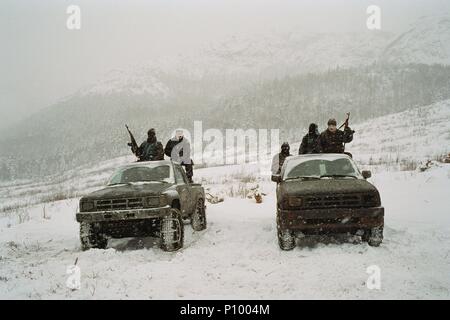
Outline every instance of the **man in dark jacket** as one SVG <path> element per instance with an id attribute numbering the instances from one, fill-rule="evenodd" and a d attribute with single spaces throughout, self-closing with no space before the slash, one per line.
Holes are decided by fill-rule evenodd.
<path id="1" fill-rule="evenodd" d="M 157 141 L 155 129 L 151 128 L 148 132 L 148 136 L 147 140 L 142 143 L 136 151 L 136 155 L 139 159 L 139 161 L 151 161 L 164 160 L 163 146 L 161 142 Z"/>
<path id="2" fill-rule="evenodd" d="M 290 151 L 290 146 L 288 142 L 284 142 L 281 147 L 281 152 L 277 154 L 273 157 L 271 169 L 273 175 L 280 174 L 281 168 L 283 166 L 285 159 L 289 156 L 291 156 Z"/>
<path id="3" fill-rule="evenodd" d="M 344 131 L 337 129 L 337 124 L 335 119 L 330 119 L 328 122 L 328 128 L 320 134 L 318 144 L 321 153 L 344 153 L 344 144 L 353 141 L 353 135 L 354 131 L 350 129 L 347 124 L 344 128 Z"/>
<path id="4" fill-rule="evenodd" d="M 320 150 L 318 144 L 319 133 L 317 124 L 313 123 L 312 122 L 309 126 L 309 131 L 303 138 L 301 144 L 299 148 L 299 155 L 304 154 L 320 153 L 319 152 Z"/>
<path id="5" fill-rule="evenodd" d="M 193 162 L 190 156 L 190 144 L 188 140 L 183 136 L 183 131 L 180 129 L 176 131 L 175 137 L 171 138 L 166 144 L 164 149 L 164 153 L 168 156 L 174 161 L 179 163 L 185 167 L 186 175 L 190 183 L 194 182 L 192 181 L 193 174 Z"/>

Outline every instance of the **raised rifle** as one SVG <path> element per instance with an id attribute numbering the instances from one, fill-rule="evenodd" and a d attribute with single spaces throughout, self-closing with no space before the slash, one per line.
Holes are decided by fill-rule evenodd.
<path id="1" fill-rule="evenodd" d="M 128 143 L 128 146 L 130 146 L 133 153 L 134 154 L 137 156 L 138 156 L 137 154 L 138 148 L 139 148 L 137 143 L 132 133 L 126 124 L 125 125 L 125 126 L 129 134 L 131 140 L 132 141 Z"/>
<path id="2" fill-rule="evenodd" d="M 343 124 L 338 128 L 338 130 L 342 128 L 343 127 L 345 128 L 343 129 L 348 128 L 350 113 L 349 111 L 347 114 L 346 112 L 347 117 Z M 344 151 L 345 149 L 345 144 L 347 143 L 344 143 L 343 145 Z M 352 134 L 356 131 L 352 130 L 351 131 Z"/>
<path id="3" fill-rule="evenodd" d="M 342 127 L 346 127 L 344 128 L 348 127 L 349 120 L 350 114 L 350 112 L 348 112 L 347 115 L 347 117 L 343 124 L 338 128 L 338 130 L 342 128 Z"/>

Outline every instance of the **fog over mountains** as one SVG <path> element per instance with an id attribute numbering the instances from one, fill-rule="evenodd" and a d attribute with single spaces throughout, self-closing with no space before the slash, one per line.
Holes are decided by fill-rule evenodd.
<path id="1" fill-rule="evenodd" d="M 376 31 L 350 34 L 303 34 L 300 29 L 286 33 L 230 37 L 225 41 L 207 44 L 197 53 L 166 57 L 123 70 L 113 70 L 97 82 L 76 91 L 59 102 L 31 116 L 0 137 L 1 154 L 0 179 L 27 178 L 59 172 L 79 165 L 92 163 L 129 153 L 126 144 L 128 137 L 124 127 L 125 122 L 133 129 L 138 140 L 144 139 L 147 128 L 155 127 L 163 144 L 176 127 L 192 128 L 194 119 L 203 121 L 203 128 L 280 128 L 284 139 L 299 138 L 304 127 L 312 120 L 322 125 L 328 117 L 343 118 L 348 111 L 352 112 L 352 120 L 360 121 L 444 100 L 450 98 L 450 16 L 421 18 L 403 33 L 395 34 Z"/>

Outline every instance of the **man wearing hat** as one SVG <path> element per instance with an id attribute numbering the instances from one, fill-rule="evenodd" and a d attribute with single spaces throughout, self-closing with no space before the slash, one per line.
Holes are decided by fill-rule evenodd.
<path id="1" fill-rule="evenodd" d="M 151 128 L 148 132 L 148 136 L 147 140 L 143 142 L 137 150 L 136 155 L 139 159 L 139 161 L 151 161 L 164 160 L 164 155 L 163 146 L 161 142 L 157 141 L 155 129 Z"/>
<path id="2" fill-rule="evenodd" d="M 320 134 L 318 144 L 320 152 L 325 153 L 344 153 L 344 144 L 352 141 L 354 131 L 349 128 L 347 121 L 344 127 L 344 131 L 337 129 L 337 123 L 335 119 L 329 119 L 327 129 Z"/>

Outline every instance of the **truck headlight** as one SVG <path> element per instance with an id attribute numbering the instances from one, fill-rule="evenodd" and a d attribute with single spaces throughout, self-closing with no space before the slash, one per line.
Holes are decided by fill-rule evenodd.
<path id="1" fill-rule="evenodd" d="M 166 206 L 168 202 L 167 199 L 166 195 L 161 195 L 159 196 L 152 196 L 144 198 L 144 206 L 148 208 L 155 207 L 161 207 Z"/>
<path id="2" fill-rule="evenodd" d="M 302 206 L 303 202 L 302 198 L 298 197 L 288 197 L 288 206 L 291 207 L 298 207 Z"/>
<path id="3" fill-rule="evenodd" d="M 92 201 L 81 201 L 80 207 L 81 211 L 82 212 L 86 212 L 90 211 L 94 209 L 94 202 Z"/>
<path id="4" fill-rule="evenodd" d="M 380 202 L 379 197 L 377 194 L 373 193 L 374 194 L 366 194 L 362 196 L 363 201 L 363 205 L 367 207 L 378 206 Z"/>
<path id="5" fill-rule="evenodd" d="M 160 204 L 160 197 L 158 196 L 150 196 L 152 197 L 148 197 L 144 198 L 144 206 L 147 207 L 158 207 Z"/>
<path id="6" fill-rule="evenodd" d="M 160 206 L 162 207 L 168 205 L 168 199 L 166 195 L 164 194 L 163 193 L 160 197 Z"/>

